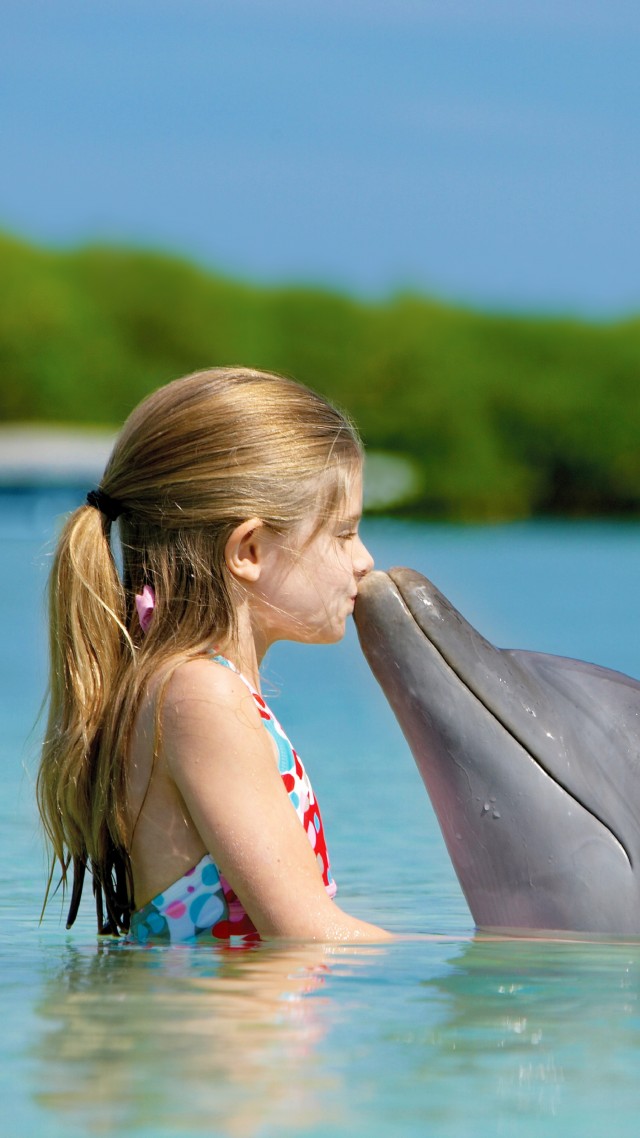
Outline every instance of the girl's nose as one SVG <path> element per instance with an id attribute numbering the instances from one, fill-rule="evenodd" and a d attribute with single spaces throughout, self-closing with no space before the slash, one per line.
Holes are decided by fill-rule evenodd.
<path id="1" fill-rule="evenodd" d="M 354 572 L 358 578 L 362 578 L 373 569 L 374 564 L 374 560 L 369 551 L 363 543 L 358 537 L 357 547 L 354 551 L 353 564 Z"/>

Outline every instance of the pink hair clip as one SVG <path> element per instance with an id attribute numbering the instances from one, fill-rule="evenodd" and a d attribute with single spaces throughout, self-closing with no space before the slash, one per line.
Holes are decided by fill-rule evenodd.
<path id="1" fill-rule="evenodd" d="M 135 603 L 139 622 L 142 632 L 146 634 L 150 626 L 155 606 L 155 590 L 150 586 L 145 584 L 141 594 L 135 594 Z"/>

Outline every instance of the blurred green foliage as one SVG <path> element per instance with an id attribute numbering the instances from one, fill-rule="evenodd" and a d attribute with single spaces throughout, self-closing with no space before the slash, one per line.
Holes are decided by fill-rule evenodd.
<path id="1" fill-rule="evenodd" d="M 0 239 L 0 420 L 118 425 L 142 396 L 173 377 L 208 365 L 241 363 L 286 372 L 324 393 L 353 415 L 368 446 L 413 457 L 422 469 L 424 492 L 410 512 L 434 517 L 482 520 L 560 514 L 640 513 L 640 319 L 594 326 L 574 320 L 482 314 L 403 294 L 383 303 L 365 303 L 311 288 L 258 288 L 219 278 L 174 258 L 135 250 L 88 248 L 70 252 L 44 251 L 5 236 Z"/>

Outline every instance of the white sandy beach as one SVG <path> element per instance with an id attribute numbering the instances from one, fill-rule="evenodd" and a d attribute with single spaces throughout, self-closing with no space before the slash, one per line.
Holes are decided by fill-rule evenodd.
<path id="1" fill-rule="evenodd" d="M 62 484 L 86 481 L 93 484 L 100 478 L 114 442 L 115 435 L 113 431 L 54 426 L 46 424 L 18 424 L 0 426 L 0 486 L 58 483 Z"/>
<path id="2" fill-rule="evenodd" d="M 0 487 L 13 487 L 87 484 L 88 489 L 99 482 L 116 437 L 116 431 L 55 426 L 44 424 L 0 425 Z M 368 509 L 381 509 L 415 498 L 420 491 L 422 478 L 413 461 L 405 456 L 376 452 L 367 452 L 365 471 L 365 504 Z"/>

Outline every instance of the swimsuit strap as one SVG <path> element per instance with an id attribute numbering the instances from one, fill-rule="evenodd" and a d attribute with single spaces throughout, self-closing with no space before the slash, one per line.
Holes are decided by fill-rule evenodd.
<path id="1" fill-rule="evenodd" d="M 279 722 L 260 694 L 232 662 L 220 654 L 212 654 L 212 659 L 235 672 L 243 681 L 252 695 L 264 725 L 274 741 L 278 752 L 278 769 L 290 799 L 314 850 L 319 868 L 329 895 L 334 897 L 337 887 L 331 872 L 320 810 L 309 778 L 299 756 Z"/>
<path id="2" fill-rule="evenodd" d="M 254 696 L 259 694 L 248 679 L 230 659 L 214 650 L 209 653 L 211 659 L 232 671 L 238 676 Z"/>
<path id="3" fill-rule="evenodd" d="M 212 655 L 211 659 L 234 672 L 242 681 L 250 692 L 256 705 L 265 727 L 275 742 L 278 753 L 278 767 L 280 774 L 284 776 L 296 766 L 296 759 L 302 771 L 300 762 L 287 735 L 259 692 L 253 686 L 233 662 L 222 655 L 217 653 Z M 288 790 L 292 789 L 287 785 Z"/>

